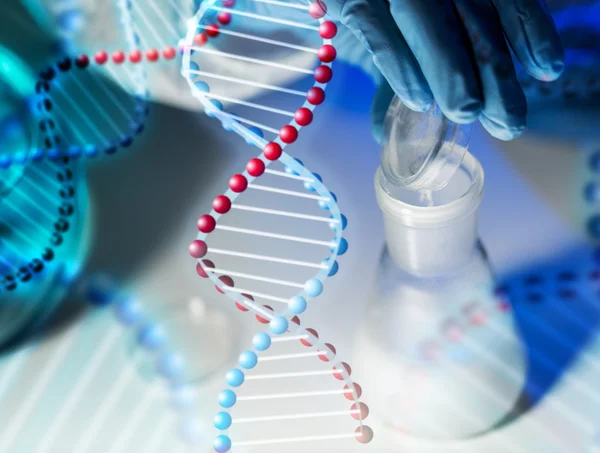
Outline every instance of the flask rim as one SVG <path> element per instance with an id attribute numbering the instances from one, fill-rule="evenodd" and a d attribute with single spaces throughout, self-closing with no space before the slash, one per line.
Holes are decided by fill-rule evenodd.
<path id="1" fill-rule="evenodd" d="M 404 225 L 417 228 L 439 228 L 454 224 L 477 211 L 483 198 L 485 176 L 481 164 L 472 154 L 467 151 L 459 168 L 463 170 L 470 178 L 470 185 L 463 194 L 449 202 L 435 206 L 417 206 L 402 200 L 397 189 L 410 190 L 395 185 L 387 179 L 381 167 L 377 170 L 375 180 L 375 189 L 377 201 L 382 211 Z"/>

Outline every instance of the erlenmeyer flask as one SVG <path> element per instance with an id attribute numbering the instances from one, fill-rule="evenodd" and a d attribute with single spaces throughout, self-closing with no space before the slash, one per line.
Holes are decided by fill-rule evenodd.
<path id="1" fill-rule="evenodd" d="M 216 372 L 220 371 L 233 360 L 235 355 L 239 352 L 240 326 L 229 313 L 199 297 L 194 296 L 156 304 L 149 303 L 145 308 L 149 316 L 132 329 L 128 349 L 139 372 L 148 380 L 160 376 L 161 369 L 157 369 L 157 356 L 170 354 L 181 359 L 182 373 L 179 383 L 188 386 L 200 386 Z"/>
<path id="2" fill-rule="evenodd" d="M 372 415 L 397 429 L 423 439 L 452 440 L 469 438 L 484 432 L 504 420 L 513 410 L 523 390 L 526 371 L 526 365 L 520 339 L 507 303 L 496 298 L 494 278 L 487 256 L 477 234 L 477 212 L 483 196 L 484 175 L 480 163 L 466 150 L 469 134 L 458 136 L 458 131 L 469 130 L 438 117 L 435 108 L 408 124 L 392 125 L 387 131 L 406 131 L 401 140 L 404 148 L 384 149 L 382 167 L 377 173 L 375 184 L 378 203 L 384 214 L 386 242 L 377 272 L 377 280 L 356 346 L 357 371 L 372 400 Z M 390 110 L 389 122 L 400 122 L 411 113 L 397 115 L 397 100 Z M 419 195 L 426 188 L 433 191 L 428 203 L 421 203 Z M 397 136 L 390 136 L 385 146 L 398 146 Z"/>

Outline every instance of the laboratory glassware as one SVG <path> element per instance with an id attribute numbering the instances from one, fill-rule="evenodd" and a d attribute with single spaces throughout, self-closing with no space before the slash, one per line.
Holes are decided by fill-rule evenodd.
<path id="1" fill-rule="evenodd" d="M 527 368 L 519 335 L 507 302 L 496 295 L 494 276 L 486 253 L 478 237 L 477 226 L 478 210 L 483 197 L 484 175 L 481 165 L 467 149 L 470 135 L 470 126 L 455 125 L 442 117 L 437 106 L 422 114 L 410 111 L 396 97 L 388 112 L 381 167 L 374 178 L 377 201 L 383 213 L 386 241 L 377 270 L 376 282 L 356 343 L 357 376 L 370 391 L 372 415 L 394 428 L 426 440 L 457 440 L 476 436 L 504 421 L 517 405 L 523 391 Z"/>

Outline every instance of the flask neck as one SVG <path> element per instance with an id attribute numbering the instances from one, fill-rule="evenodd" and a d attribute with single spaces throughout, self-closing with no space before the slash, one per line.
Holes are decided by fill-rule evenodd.
<path id="1" fill-rule="evenodd" d="M 478 211 L 483 195 L 484 175 L 481 164 L 468 152 L 459 168 L 444 188 L 432 192 L 414 191 L 396 186 L 388 180 L 381 168 L 376 172 L 375 183 L 377 201 L 383 213 L 387 245 L 390 255 L 399 267 L 410 273 L 421 276 L 433 276 L 452 271 L 468 263 L 473 257 L 478 238 L 477 229 Z"/>

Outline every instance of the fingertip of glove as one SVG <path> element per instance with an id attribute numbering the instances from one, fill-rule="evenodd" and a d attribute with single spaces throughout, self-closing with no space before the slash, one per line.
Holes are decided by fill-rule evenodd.
<path id="1" fill-rule="evenodd" d="M 395 94 L 401 99 L 403 104 L 410 109 L 416 112 L 426 112 L 433 106 L 434 98 L 428 86 L 419 85 L 419 86 L 412 85 L 394 84 L 392 87 Z"/>
<path id="2" fill-rule="evenodd" d="M 526 122 L 524 118 L 519 124 L 509 125 L 503 124 L 488 117 L 482 113 L 479 119 L 484 128 L 494 137 L 502 141 L 510 141 L 517 138 L 522 135 L 522 134 L 526 128 Z"/>
<path id="3" fill-rule="evenodd" d="M 545 68 L 541 68 L 541 75 L 540 80 L 550 82 L 557 80 L 562 74 L 564 70 L 565 64 L 563 60 L 556 60 L 549 65 Z"/>
<path id="4" fill-rule="evenodd" d="M 425 112 L 431 109 L 432 105 L 433 105 L 433 101 L 425 99 L 421 100 L 402 99 L 404 105 L 410 109 L 416 112 Z"/>
<path id="5" fill-rule="evenodd" d="M 558 49 L 550 48 L 538 54 L 536 63 L 532 71 L 534 76 L 540 80 L 549 82 L 558 79 L 563 73 L 565 65 L 565 56 L 562 48 Z"/>
<path id="6" fill-rule="evenodd" d="M 455 107 L 449 108 L 445 111 L 442 109 L 447 118 L 456 123 L 461 124 L 466 124 L 474 122 L 478 119 L 482 109 L 482 103 L 477 100 L 471 100 Z"/>

